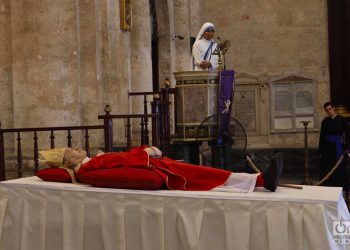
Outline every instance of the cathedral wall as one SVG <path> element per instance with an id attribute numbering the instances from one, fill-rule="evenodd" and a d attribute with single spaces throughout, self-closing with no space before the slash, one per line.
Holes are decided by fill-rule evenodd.
<path id="1" fill-rule="evenodd" d="M 298 74 L 305 73 L 313 76 L 317 86 L 317 95 L 318 119 L 319 124 L 324 116 L 323 103 L 329 99 L 328 41 L 327 20 L 327 0 L 295 1 L 284 1 L 270 0 L 266 1 L 222 0 L 215 1 L 203 0 L 205 21 L 212 21 L 216 26 L 216 37 L 220 36 L 222 40 L 231 40 L 231 46 L 226 55 L 226 62 L 227 68 L 232 69 L 239 73 L 265 74 L 269 76 L 293 72 Z M 268 145 L 303 147 L 303 135 L 299 133 L 285 133 L 283 134 L 270 134 Z M 309 141 L 311 147 L 317 147 L 318 139 L 318 131 L 310 133 Z M 270 119 L 268 112 L 263 119 Z M 268 124 L 268 120 L 263 120 L 262 122 Z"/>
<path id="2" fill-rule="evenodd" d="M 136 105 L 132 110 L 128 95 L 129 91 L 152 91 L 150 28 L 148 6 L 148 0 L 135 1 L 133 5 L 133 14 L 132 18 L 133 26 L 130 30 L 122 30 L 120 16 L 120 0 L 104 0 L 46 1 L 0 0 L 0 45 L 1 49 L 0 70 L 0 119 L 3 128 L 14 127 L 58 126 L 85 125 L 103 123 L 97 119 L 98 114 L 102 114 L 105 104 L 111 104 L 113 114 L 140 113 L 141 108 Z M 124 129 L 124 123 L 114 125 L 121 128 L 114 135 L 116 140 L 125 140 Z"/>
<path id="3" fill-rule="evenodd" d="M 48 4 L 48 2 L 38 1 L 25 1 L 15 0 L 11 2 L 11 16 L 13 64 L 14 113 L 15 121 L 15 126 L 19 127 L 28 126 L 40 126 L 74 124 L 79 124 L 81 119 L 79 110 L 80 108 L 80 102 L 79 98 L 80 94 L 78 74 L 78 59 L 79 53 L 77 39 L 76 10 L 75 2 L 69 1 L 62 1 Z"/>
<path id="4" fill-rule="evenodd" d="M 179 0 L 169 0 L 165 1 L 161 0 L 156 0 L 158 30 L 159 68 L 159 73 L 160 87 L 163 87 L 163 81 L 168 77 L 173 88 L 175 85 L 175 80 L 172 72 L 191 70 L 191 64 L 190 60 L 191 56 L 190 37 L 196 36 L 202 24 L 202 0 L 193 0 L 189 1 Z"/>
<path id="5" fill-rule="evenodd" d="M 56 2 L 48 1 L 0 0 L 0 105 L 0 120 L 3 127 L 8 127 L 95 124 L 105 105 L 110 103 L 113 114 L 140 113 L 143 104 L 128 97 L 128 91 L 152 91 L 151 34 L 148 0 L 132 1 L 132 29 L 127 31 L 120 29 L 120 0 L 67 0 Z M 161 87 L 165 78 L 170 78 L 171 86 L 174 86 L 173 72 L 190 69 L 190 37 L 195 37 L 202 24 L 207 20 L 216 24 L 216 35 L 231 41 L 231 46 L 226 56 L 226 68 L 233 69 L 238 73 L 272 76 L 288 73 L 313 75 L 317 86 L 317 102 L 319 123 L 323 116 L 322 103 L 329 99 L 329 84 L 326 0 L 298 1 L 293 2 L 272 0 L 265 1 L 221 0 L 214 1 L 204 0 L 174 0 L 156 1 L 158 27 L 159 59 L 159 78 Z M 301 134 L 293 134 L 295 140 L 288 139 L 292 134 L 270 134 L 269 124 L 269 101 L 261 109 L 268 113 L 259 123 L 265 142 L 268 135 L 268 145 L 288 144 L 294 146 L 302 146 Z M 120 131 L 115 134 L 116 140 L 124 138 L 124 124 L 120 124 Z M 318 133 L 316 130 L 310 138 L 312 147 L 316 145 Z M 264 99 L 269 100 L 268 85 L 263 84 Z M 180 40 L 175 35 L 185 38 Z"/>

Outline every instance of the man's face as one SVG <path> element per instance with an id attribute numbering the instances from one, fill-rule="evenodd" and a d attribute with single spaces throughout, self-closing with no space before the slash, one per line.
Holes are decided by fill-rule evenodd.
<path id="1" fill-rule="evenodd" d="M 79 148 L 67 148 L 65 151 L 65 159 L 70 163 L 73 165 L 75 165 L 81 163 L 84 158 L 87 157 L 87 152 Z"/>
<path id="2" fill-rule="evenodd" d="M 206 40 L 210 40 L 213 39 L 213 38 L 215 34 L 215 30 L 211 30 L 206 32 L 203 34 L 203 36 Z"/>
<path id="3" fill-rule="evenodd" d="M 336 115 L 335 107 L 331 106 L 333 105 L 329 105 L 325 107 L 325 110 L 329 117 L 335 117 Z"/>

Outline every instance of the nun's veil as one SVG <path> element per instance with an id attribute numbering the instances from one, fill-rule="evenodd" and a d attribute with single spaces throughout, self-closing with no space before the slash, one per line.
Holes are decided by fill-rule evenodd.
<path id="1" fill-rule="evenodd" d="M 214 24 L 210 22 L 207 22 L 203 24 L 200 30 L 197 35 L 195 42 L 196 42 L 201 39 L 206 31 L 211 29 L 215 29 L 215 28 Z M 191 55 L 191 59 L 190 64 L 191 69 L 194 70 L 194 60 L 193 55 Z"/>

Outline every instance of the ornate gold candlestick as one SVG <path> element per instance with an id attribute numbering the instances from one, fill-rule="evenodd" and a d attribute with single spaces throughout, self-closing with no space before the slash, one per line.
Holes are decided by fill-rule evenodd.
<path id="1" fill-rule="evenodd" d="M 221 41 L 219 37 L 218 38 L 218 44 L 215 49 L 213 53 L 211 54 L 216 55 L 218 55 L 218 70 L 220 71 L 224 69 L 223 64 L 223 58 L 224 56 L 227 52 L 230 46 L 230 42 L 229 40 L 225 40 L 224 42 Z"/>

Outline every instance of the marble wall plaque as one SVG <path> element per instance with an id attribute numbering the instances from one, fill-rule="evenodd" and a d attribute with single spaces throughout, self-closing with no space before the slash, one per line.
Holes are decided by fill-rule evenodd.
<path id="1" fill-rule="evenodd" d="M 291 115 L 292 113 L 292 95 L 290 91 L 276 91 L 275 94 L 275 103 L 274 110 L 275 108 L 275 113 L 279 115 Z"/>
<path id="2" fill-rule="evenodd" d="M 295 99 L 296 105 L 295 110 L 296 114 L 311 114 L 314 112 L 313 93 L 313 87 L 311 84 L 305 83 L 300 83 L 302 84 L 298 84 L 298 89 L 296 89 L 296 94 Z"/>
<path id="3" fill-rule="evenodd" d="M 301 131 L 304 127 L 301 121 L 311 121 L 307 128 L 312 129 L 316 129 L 315 120 L 316 122 L 316 93 L 314 80 L 298 76 L 289 76 L 287 77 L 283 77 L 274 81 L 270 82 L 271 108 L 271 131 L 274 132 L 282 131 L 287 132 L 294 132 Z"/>
<path id="4" fill-rule="evenodd" d="M 256 110 L 256 91 L 254 90 L 236 90 L 234 94 L 234 101 L 232 113 L 233 117 L 237 119 L 245 129 L 247 131 L 256 131 L 257 127 L 256 121 L 257 117 Z"/>

